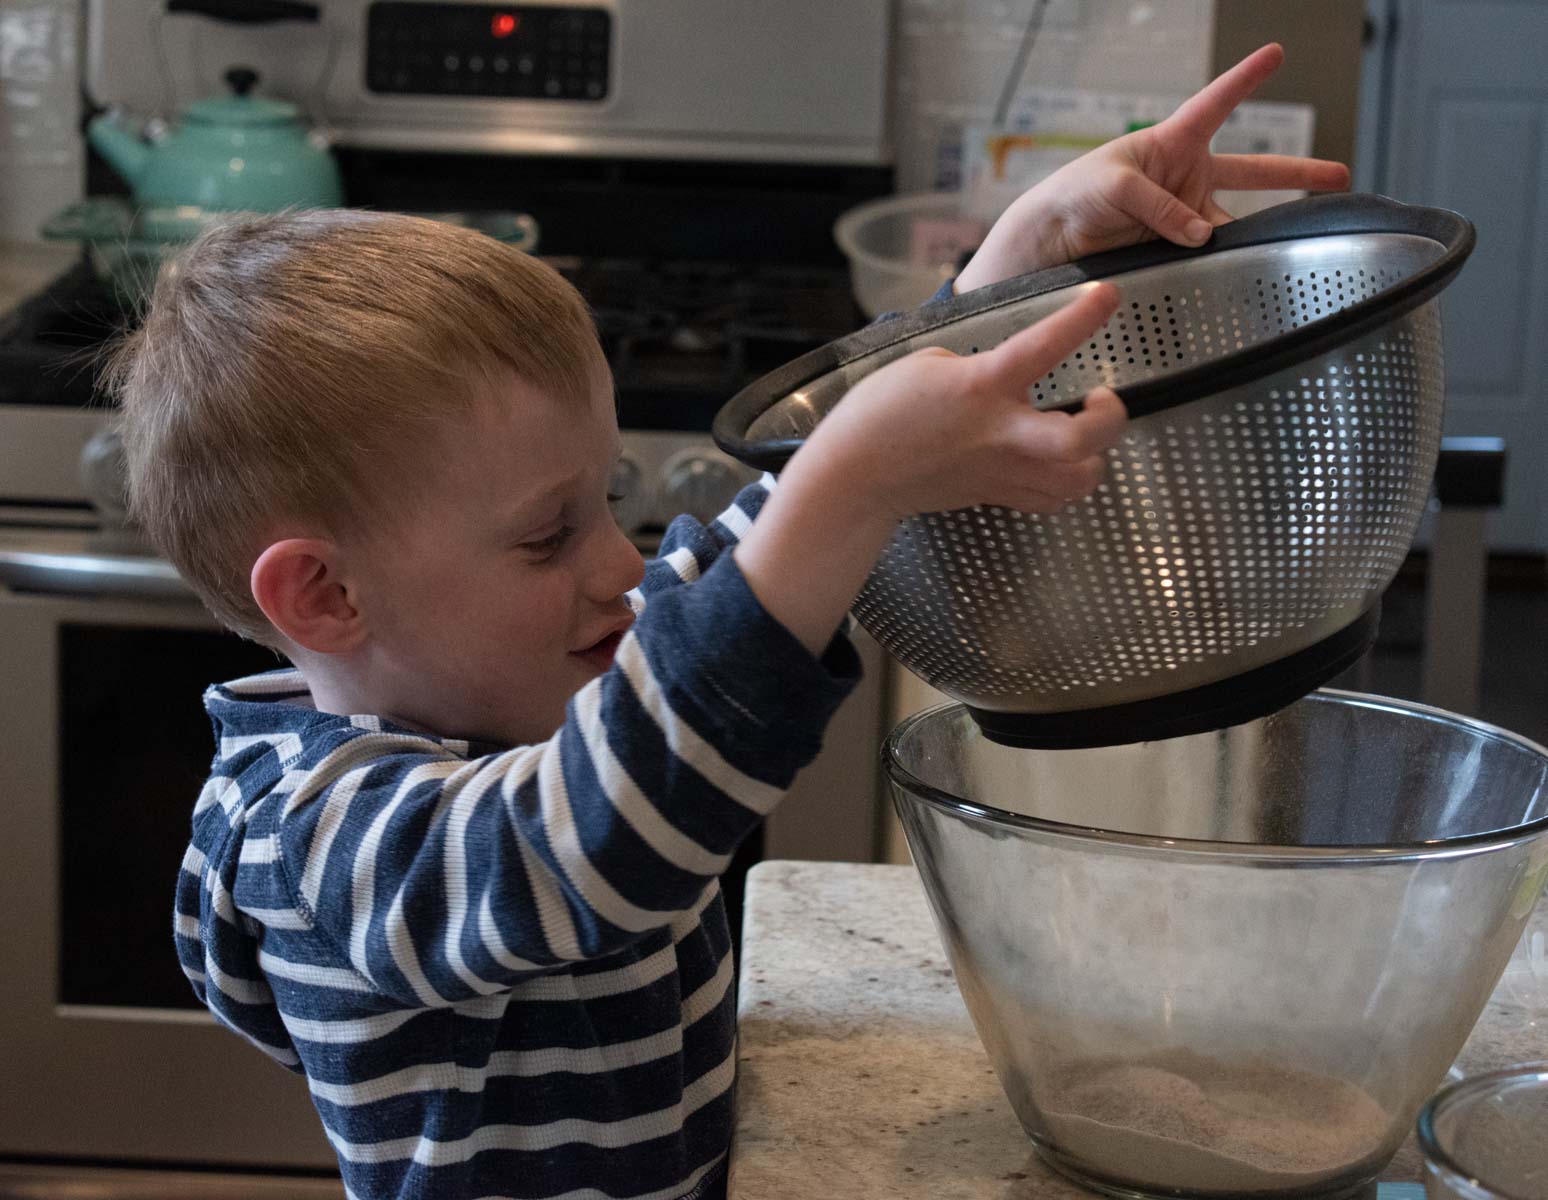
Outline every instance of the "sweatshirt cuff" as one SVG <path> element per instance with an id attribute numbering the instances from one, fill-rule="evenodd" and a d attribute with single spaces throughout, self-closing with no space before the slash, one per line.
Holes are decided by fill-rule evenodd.
<path id="1" fill-rule="evenodd" d="M 953 297 L 956 280 L 957 276 L 953 276 L 941 285 L 936 292 L 922 304 L 930 304 Z M 905 311 L 916 311 L 914 310 L 891 310 L 877 315 L 868 325 L 874 325 L 893 320 L 903 315 Z"/>

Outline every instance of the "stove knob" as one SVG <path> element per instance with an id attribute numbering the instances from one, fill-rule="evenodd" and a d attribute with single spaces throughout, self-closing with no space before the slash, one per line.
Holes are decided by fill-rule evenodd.
<path id="1" fill-rule="evenodd" d="M 620 498 L 611 502 L 612 511 L 619 528 L 627 535 L 633 534 L 652 517 L 652 499 L 644 485 L 642 469 L 633 458 L 625 454 L 614 466 L 609 483 L 609 493 Z"/>
<path id="2" fill-rule="evenodd" d="M 731 460 L 703 450 L 689 449 L 674 455 L 663 467 L 665 505 L 667 514 L 687 513 L 704 524 L 710 522 L 729 505 L 745 481 L 744 474 Z"/>
<path id="3" fill-rule="evenodd" d="M 108 527 L 124 525 L 127 506 L 127 473 L 120 431 L 116 422 L 109 421 L 98 428 L 83 446 L 79 458 L 81 479 L 89 498 Z"/>

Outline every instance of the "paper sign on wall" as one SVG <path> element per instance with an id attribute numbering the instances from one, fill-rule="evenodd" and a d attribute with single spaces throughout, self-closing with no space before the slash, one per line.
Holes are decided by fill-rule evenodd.
<path id="1" fill-rule="evenodd" d="M 1186 97 L 1140 96 L 1072 90 L 1032 89 L 1019 94 L 1002 125 L 979 124 L 963 126 L 960 153 L 960 173 L 968 211 L 990 222 L 1021 192 L 1098 145 L 1166 118 Z M 1312 105 L 1271 102 L 1247 102 L 1236 108 L 1211 143 L 1215 153 L 1310 154 L 1315 116 Z M 1304 194 L 1299 192 L 1219 193 L 1216 200 L 1236 217 Z"/>

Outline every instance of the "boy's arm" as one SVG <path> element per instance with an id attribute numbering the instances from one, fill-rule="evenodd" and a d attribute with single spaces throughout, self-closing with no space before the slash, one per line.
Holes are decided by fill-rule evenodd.
<path id="1" fill-rule="evenodd" d="M 762 513 L 732 554 L 764 606 L 814 655 L 827 644 L 901 520 L 919 513 L 991 504 L 1027 511 L 1051 512 L 1090 493 L 1102 480 L 1104 451 L 1122 434 L 1124 408 L 1108 388 L 1093 390 L 1079 415 L 1037 411 L 1029 401 L 1029 387 L 1088 339 L 1114 313 L 1119 293 L 1109 284 L 1090 284 L 1065 308 L 984 353 L 962 357 L 940 348 L 918 351 L 883 367 L 857 384 L 825 418 L 792 458 Z"/>

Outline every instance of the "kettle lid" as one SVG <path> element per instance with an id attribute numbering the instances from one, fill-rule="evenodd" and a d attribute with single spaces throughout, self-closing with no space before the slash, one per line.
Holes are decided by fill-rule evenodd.
<path id="1" fill-rule="evenodd" d="M 190 104 L 183 113 L 184 120 L 200 124 L 231 126 L 269 126 L 298 123 L 301 112 L 295 104 L 251 94 L 260 77 L 257 72 L 247 67 L 233 67 L 223 76 L 231 89 L 231 95 L 209 97 Z"/>

